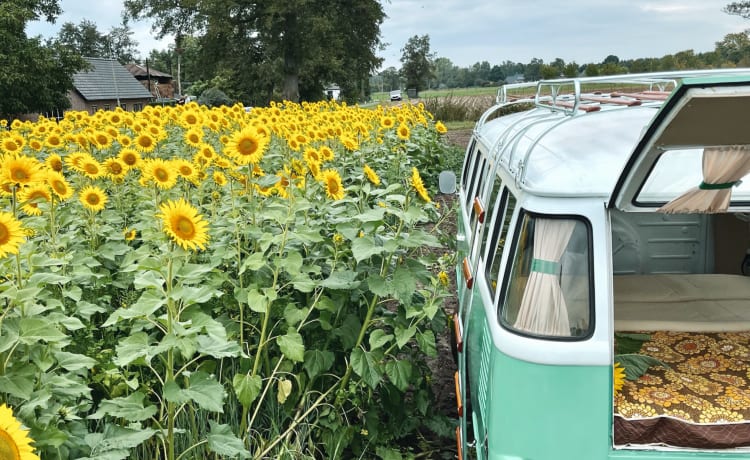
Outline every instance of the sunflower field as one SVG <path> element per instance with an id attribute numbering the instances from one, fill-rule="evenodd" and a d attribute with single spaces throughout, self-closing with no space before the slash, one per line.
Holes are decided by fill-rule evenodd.
<path id="1" fill-rule="evenodd" d="M 446 212 L 430 198 L 446 147 L 440 136 L 446 129 L 420 105 L 368 109 L 325 102 L 312 104 L 282 103 L 246 112 L 241 105 L 208 109 L 202 106 L 148 107 L 141 112 L 69 112 L 59 121 L 41 119 L 36 123 L 0 120 L 0 392 L 0 457 L 17 460 L 70 459 L 401 458 L 400 440 L 417 436 L 433 413 L 427 357 L 436 355 L 436 336 L 447 324 L 441 306 L 447 294 L 449 254 L 441 245 L 440 224 Z"/>

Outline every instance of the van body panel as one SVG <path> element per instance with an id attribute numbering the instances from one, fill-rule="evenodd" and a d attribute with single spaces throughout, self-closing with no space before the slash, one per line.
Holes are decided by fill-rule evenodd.
<path id="1" fill-rule="evenodd" d="M 624 85 L 647 84 L 644 91 L 584 93 L 580 85 L 615 81 L 615 77 L 539 82 L 536 96 L 508 104 L 505 91 L 478 122 L 467 154 L 458 191 L 457 273 L 459 306 L 457 321 L 462 348 L 457 354 L 463 415 L 459 417 L 461 444 L 465 453 L 471 438 L 478 459 L 577 459 L 711 460 L 749 458 L 750 447 L 712 449 L 660 446 L 645 441 L 642 445 L 614 447 L 614 413 L 622 414 L 624 393 L 614 391 L 613 366 L 623 351 L 616 351 L 615 324 L 664 324 L 659 320 L 649 322 L 649 311 L 682 315 L 669 323 L 685 327 L 689 313 L 675 307 L 686 299 L 699 305 L 722 305 L 725 297 L 741 310 L 742 298 L 717 294 L 704 300 L 703 284 L 696 300 L 685 297 L 695 291 L 673 291 L 654 282 L 658 278 L 731 276 L 745 287 L 741 274 L 750 274 L 750 186 L 734 180 L 713 182 L 725 188 L 733 186 L 730 212 L 718 215 L 705 212 L 667 214 L 654 212 L 663 197 L 675 197 L 701 181 L 704 148 L 708 142 L 750 144 L 750 68 L 716 78 L 691 79 L 693 72 L 619 77 Z M 743 323 L 717 324 L 708 306 L 695 317 L 709 317 L 695 329 L 664 329 L 679 331 L 742 330 Z M 555 296 L 574 308 L 563 307 L 561 316 L 576 314 L 559 329 L 543 329 L 554 313 Z M 539 329 L 519 320 L 522 308 L 541 319 Z M 614 289 L 629 276 L 647 277 L 627 284 L 627 295 Z M 478 222 L 475 201 L 483 203 L 484 222 Z M 467 287 L 462 265 L 465 256 L 472 285 Z M 501 109 L 515 105 L 523 111 L 500 115 Z M 600 104 L 596 110 L 577 110 L 582 105 Z M 561 91 L 566 83 L 575 88 L 573 95 Z M 551 286 L 549 297 L 536 291 Z M 512 207 L 504 208 L 507 197 L 512 197 Z M 549 94 L 541 94 L 542 88 L 553 88 Z"/>

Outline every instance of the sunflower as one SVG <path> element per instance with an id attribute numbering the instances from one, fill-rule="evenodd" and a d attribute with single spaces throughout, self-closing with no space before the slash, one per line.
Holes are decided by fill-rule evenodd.
<path id="1" fill-rule="evenodd" d="M 408 126 L 404 123 L 400 123 L 397 129 L 397 135 L 399 139 L 404 140 L 408 140 L 410 136 L 410 130 Z"/>
<path id="2" fill-rule="evenodd" d="M 174 163 L 178 174 L 185 179 L 197 185 L 199 184 L 198 179 L 198 167 L 193 163 L 187 160 L 181 159 L 177 159 Z"/>
<path id="3" fill-rule="evenodd" d="M 73 195 L 73 190 L 66 180 L 64 176 L 60 172 L 54 171 L 48 171 L 46 175 L 47 182 L 50 187 L 56 196 L 61 200 L 66 200 Z"/>
<path id="4" fill-rule="evenodd" d="M 319 151 L 320 155 L 323 161 L 331 161 L 333 160 L 335 156 L 334 152 L 330 147 L 326 146 L 320 146 Z"/>
<path id="5" fill-rule="evenodd" d="M 80 165 L 80 169 L 83 174 L 90 179 L 96 179 L 102 176 L 104 173 L 102 166 L 96 159 L 90 156 L 86 156 L 81 162 Z"/>
<path id="6" fill-rule="evenodd" d="M 625 370 L 619 362 L 615 362 L 613 368 L 613 383 L 614 393 L 617 394 L 622 388 L 624 384 L 625 380 Z"/>
<path id="7" fill-rule="evenodd" d="M 94 212 L 98 212 L 103 210 L 108 199 L 106 193 L 100 188 L 96 186 L 86 186 L 80 193 L 79 198 L 84 207 Z"/>
<path id="8" fill-rule="evenodd" d="M 123 161 L 118 158 L 108 158 L 104 161 L 103 166 L 105 173 L 108 177 L 114 181 L 118 182 L 123 180 L 128 171 L 129 167 Z"/>
<path id="9" fill-rule="evenodd" d="M 0 405 L 0 458 L 10 460 L 39 460 L 39 456 L 35 454 L 30 442 L 34 441 L 28 437 L 28 430 L 24 429 L 19 421 L 15 418 L 11 409 L 4 404 Z"/>
<path id="10" fill-rule="evenodd" d="M 196 147 L 201 147 L 203 138 L 203 133 L 201 129 L 197 128 L 192 128 L 187 131 L 184 135 L 184 139 L 187 144 Z"/>
<path id="11" fill-rule="evenodd" d="M 259 135 L 253 127 L 248 127 L 234 134 L 229 140 L 225 148 L 225 153 L 236 161 L 239 165 L 258 164 L 262 158 L 269 141 L 267 137 Z"/>
<path id="12" fill-rule="evenodd" d="M 41 163 L 34 158 L 22 155 L 8 155 L 2 159 L 2 178 L 4 183 L 21 186 L 33 183 L 42 179 L 42 174 Z"/>
<path id="13" fill-rule="evenodd" d="M 137 233 L 136 229 L 130 229 L 126 228 L 123 232 L 124 239 L 127 241 L 132 241 L 136 238 L 137 234 Z"/>
<path id="14" fill-rule="evenodd" d="M 19 153 L 25 144 L 25 140 L 21 135 L 12 134 L 0 140 L 0 152 L 8 154 L 14 154 Z"/>
<path id="15" fill-rule="evenodd" d="M 220 171 L 214 171 L 213 174 L 213 180 L 217 185 L 222 186 L 226 185 L 227 181 L 227 179 L 224 173 Z"/>
<path id="16" fill-rule="evenodd" d="M 197 211 L 194 207 L 182 198 L 177 201 L 170 200 L 160 206 L 161 213 L 156 216 L 163 219 L 165 233 L 170 237 L 185 250 L 189 249 L 196 250 L 196 248 L 205 249 L 205 244 L 208 242 L 207 223 Z"/>
<path id="17" fill-rule="evenodd" d="M 428 203 L 432 201 L 428 194 L 423 182 L 416 167 L 412 167 L 412 176 L 410 180 L 411 184 L 416 191 L 423 200 Z"/>
<path id="18" fill-rule="evenodd" d="M 60 155 L 56 154 L 51 154 L 45 159 L 45 163 L 48 168 L 54 171 L 60 172 L 63 168 L 63 161 Z"/>
<path id="19" fill-rule="evenodd" d="M 63 146 L 63 140 L 59 134 L 57 133 L 50 133 L 47 137 L 45 141 L 45 143 L 48 147 L 53 148 L 58 148 Z"/>
<path id="20" fill-rule="evenodd" d="M 146 163 L 143 168 L 143 172 L 148 180 L 153 180 L 159 188 L 166 190 L 171 189 L 176 183 L 178 176 L 175 166 L 170 162 L 160 159 L 153 159 Z"/>
<path id="21" fill-rule="evenodd" d="M 380 185 L 380 179 L 376 172 L 366 164 L 363 169 L 364 173 L 367 178 L 373 185 L 378 186 Z"/>
<path id="22" fill-rule="evenodd" d="M 50 202 L 52 198 L 49 189 L 48 185 L 39 183 L 25 188 L 20 191 L 19 196 L 20 199 L 23 204 L 22 209 L 27 215 L 34 216 L 42 215 L 42 210 L 37 206 L 41 202 Z"/>
<path id="23" fill-rule="evenodd" d="M 137 167 L 141 160 L 141 156 L 137 151 L 130 148 L 125 148 L 120 151 L 119 155 L 119 159 L 124 163 L 130 168 Z"/>
<path id="24" fill-rule="evenodd" d="M 17 254 L 19 250 L 19 246 L 24 240 L 25 233 L 20 221 L 15 218 L 12 213 L 6 212 L 0 212 L 0 257 L 5 257 L 9 254 Z"/>
<path id="25" fill-rule="evenodd" d="M 445 287 L 447 287 L 449 283 L 449 278 L 448 274 L 444 271 L 440 271 L 438 274 L 438 279 L 441 285 Z"/>
<path id="26" fill-rule="evenodd" d="M 339 200 L 343 198 L 345 194 L 345 191 L 342 184 L 340 174 L 335 170 L 329 169 L 321 172 L 320 176 L 325 188 L 326 194 L 328 197 L 334 200 Z"/>
<path id="27" fill-rule="evenodd" d="M 136 137 L 134 142 L 135 146 L 139 151 L 144 152 L 150 152 L 154 150 L 156 146 L 156 142 L 155 138 L 148 134 L 142 133 Z"/>
<path id="28" fill-rule="evenodd" d="M 437 121 L 439 122 L 436 122 L 435 127 L 436 131 L 440 134 L 444 134 L 447 132 L 447 128 L 441 121 Z"/>
<path id="29" fill-rule="evenodd" d="M 389 129 L 395 126 L 395 120 L 393 117 L 389 116 L 381 116 L 379 122 L 380 120 L 380 126 L 385 129 Z"/>
<path id="30" fill-rule="evenodd" d="M 109 148 L 112 144 L 112 138 L 107 131 L 97 131 L 90 137 L 90 142 L 100 149 L 104 149 Z"/>

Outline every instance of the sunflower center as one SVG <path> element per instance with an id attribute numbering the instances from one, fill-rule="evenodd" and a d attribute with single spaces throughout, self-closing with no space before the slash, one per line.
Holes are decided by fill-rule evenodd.
<path id="1" fill-rule="evenodd" d="M 338 193 L 339 189 L 338 182 L 334 179 L 329 179 L 328 182 L 328 188 L 330 192 L 330 193 L 334 195 Z"/>
<path id="2" fill-rule="evenodd" d="M 13 460 L 20 460 L 20 452 L 14 440 L 9 433 L 2 429 L 0 429 L 0 458 L 4 459 Z"/>
<path id="3" fill-rule="evenodd" d="M 100 199 L 98 195 L 96 194 L 88 194 L 86 198 L 87 203 L 88 203 L 93 206 L 95 206 L 99 204 L 100 203 Z"/>
<path id="4" fill-rule="evenodd" d="M 179 235 L 181 239 L 185 239 L 190 240 L 195 234 L 195 228 L 192 221 L 188 217 L 181 216 L 177 218 L 174 226 L 175 232 Z"/>
<path id="5" fill-rule="evenodd" d="M 20 168 L 16 168 L 12 170 L 11 175 L 12 179 L 16 182 L 22 182 L 26 180 L 28 180 L 29 176 L 26 171 Z"/>
<path id="6" fill-rule="evenodd" d="M 163 182 L 167 181 L 169 178 L 169 173 L 164 169 L 159 168 L 154 171 L 154 176 L 158 181 Z"/>
<path id="7" fill-rule="evenodd" d="M 250 139 L 242 139 L 238 145 L 238 150 L 241 155 L 250 155 L 255 152 L 257 148 L 257 144 L 254 140 Z"/>
<path id="8" fill-rule="evenodd" d="M 99 170 L 99 169 L 95 164 L 91 163 L 87 163 L 85 166 L 85 171 L 89 174 L 94 175 L 98 174 Z"/>

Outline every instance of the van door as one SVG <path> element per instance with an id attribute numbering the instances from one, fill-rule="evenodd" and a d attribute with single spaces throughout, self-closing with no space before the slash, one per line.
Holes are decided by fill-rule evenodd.
<path id="1" fill-rule="evenodd" d="M 703 190 L 721 188 L 731 190 L 733 204 L 743 202 L 742 208 L 747 209 L 750 202 L 750 184 L 739 184 L 745 171 L 741 171 L 745 153 L 750 157 L 750 109 L 750 76 L 716 77 L 692 78 L 683 80 L 657 113 L 645 130 L 620 176 L 609 201 L 608 207 L 629 211 L 655 210 L 667 205 L 663 210 L 669 213 L 673 206 L 668 204 L 693 187 Z M 716 149 L 733 149 L 738 151 L 740 157 L 736 164 L 740 177 L 728 176 L 732 180 L 706 177 L 701 173 L 706 169 L 706 153 Z M 685 162 L 692 162 L 693 167 L 687 176 L 685 170 Z"/>

